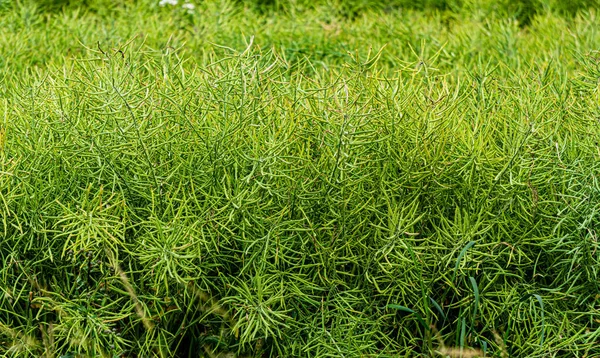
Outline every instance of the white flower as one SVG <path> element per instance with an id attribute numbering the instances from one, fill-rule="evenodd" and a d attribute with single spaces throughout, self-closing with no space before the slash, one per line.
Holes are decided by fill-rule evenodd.
<path id="1" fill-rule="evenodd" d="M 167 5 L 177 5 L 178 1 L 179 0 L 160 0 L 159 5 L 163 7 Z"/>
<path id="2" fill-rule="evenodd" d="M 195 9 L 195 5 L 191 3 L 184 3 L 182 6 L 182 8 L 187 10 L 189 11 L 193 11 Z"/>

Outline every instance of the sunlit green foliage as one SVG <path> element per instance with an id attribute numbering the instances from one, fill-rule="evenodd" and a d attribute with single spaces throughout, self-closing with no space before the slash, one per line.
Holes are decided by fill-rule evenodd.
<path id="1" fill-rule="evenodd" d="M 0 255 L 0 354 L 13 357 L 138 356 L 424 356 L 474 354 L 498 357 L 597 356 L 600 352 L 600 293 L 598 227 L 600 219 L 600 126 L 599 85 L 600 35 L 594 4 L 581 2 L 579 7 L 564 12 L 555 2 L 539 1 L 527 21 L 508 5 L 466 1 L 432 1 L 419 8 L 401 0 L 383 8 L 376 2 L 346 2 L 352 14 L 342 8 L 343 2 L 270 3 L 221 1 L 196 3 L 193 10 L 147 2 L 88 2 L 86 7 L 44 2 L 7 2 L 0 12 Z"/>

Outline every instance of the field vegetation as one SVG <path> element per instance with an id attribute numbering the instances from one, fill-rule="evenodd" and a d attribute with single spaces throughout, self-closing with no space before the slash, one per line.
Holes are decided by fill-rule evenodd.
<path id="1" fill-rule="evenodd" d="M 522 0 L 336 1 L 191 1 L 174 5 L 152 1 L 110 1 L 62 2 L 1 0 L 0 5 L 0 341 L 0 354 L 9 357 L 360 357 L 484 357 L 600 357 L 600 24 L 595 1 Z"/>

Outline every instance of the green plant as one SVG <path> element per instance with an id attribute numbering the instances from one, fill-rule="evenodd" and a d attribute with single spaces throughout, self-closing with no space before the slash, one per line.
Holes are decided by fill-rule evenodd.
<path id="1" fill-rule="evenodd" d="M 190 12 L 142 1 L 117 3 L 106 12 L 68 7 L 50 13 L 28 2 L 10 4 L 0 15 L 0 176 L 0 354 L 12 356 L 368 356 L 596 356 L 599 342 L 598 267 L 599 171 L 598 38 L 593 9 L 584 16 L 566 16 L 545 3 L 525 29 L 500 9 L 486 3 L 463 2 L 459 8 L 405 7 L 390 10 L 370 2 L 352 16 L 325 2 L 257 7 L 230 1 L 201 2 Z"/>

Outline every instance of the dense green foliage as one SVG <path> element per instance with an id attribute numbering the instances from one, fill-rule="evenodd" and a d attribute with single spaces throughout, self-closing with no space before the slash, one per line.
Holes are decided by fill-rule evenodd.
<path id="1" fill-rule="evenodd" d="M 531 11 L 513 2 L 429 1 L 422 7 L 402 0 L 390 2 L 274 2 L 212 1 L 196 3 L 193 10 L 158 3 L 90 1 L 82 8 L 58 2 L 0 2 L 0 258 L 0 354 L 13 357 L 138 356 L 435 356 L 596 357 L 600 355 L 600 251 L 598 227 L 600 220 L 600 35 L 594 2 L 572 2 L 568 9 L 556 1 L 522 1 Z"/>

